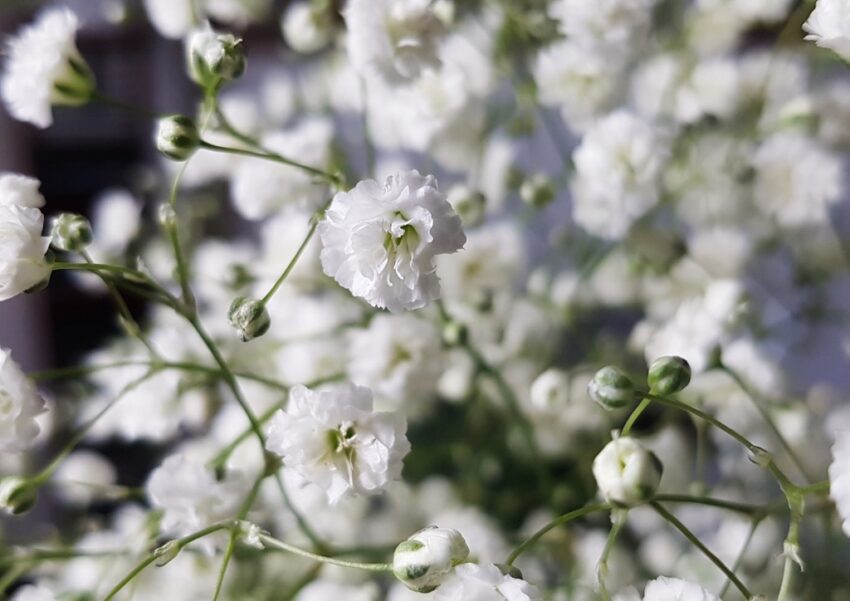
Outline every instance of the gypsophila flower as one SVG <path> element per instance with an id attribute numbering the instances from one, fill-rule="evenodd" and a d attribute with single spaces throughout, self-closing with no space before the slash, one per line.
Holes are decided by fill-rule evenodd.
<path id="1" fill-rule="evenodd" d="M 17 590 L 11 598 L 11 601 L 56 601 L 57 599 L 56 595 L 49 589 L 40 585 L 25 585 Z"/>
<path id="2" fill-rule="evenodd" d="M 460 219 L 437 187 L 436 179 L 413 170 L 388 177 L 383 187 L 373 180 L 360 181 L 351 191 L 337 193 L 318 229 L 322 244 L 321 259 L 324 272 L 353 294 L 380 308 L 386 308 L 394 312 L 421 308 L 440 295 L 439 280 L 435 272 L 434 258 L 438 255 L 452 253 L 462 248 L 466 240 Z"/>
<path id="3" fill-rule="evenodd" d="M 437 43 L 443 30 L 442 23 L 436 15 L 431 0 L 350 0 L 344 13 L 348 30 L 347 43 L 348 55 L 354 68 L 365 75 L 376 76 L 394 84 L 414 79 L 425 69 L 438 67 L 440 63 L 437 53 Z"/>
<path id="4" fill-rule="evenodd" d="M 808 19 L 803 25 L 803 30 L 807 32 L 806 40 L 813 41 L 820 47 L 831 49 L 844 59 L 850 61 L 850 0 L 818 0 Z"/>
<path id="5" fill-rule="evenodd" d="M 52 124 L 52 105 L 78 106 L 91 100 L 95 87 L 93 75 L 77 49 L 75 39 L 79 24 L 77 16 L 68 8 L 54 8 L 44 11 L 33 24 L 27 26 L 9 41 L 7 57 L 0 87 L 3 99 L 11 115 L 17 119 L 45 128 Z"/>
<path id="6" fill-rule="evenodd" d="M 593 461 L 593 473 L 600 491 L 604 498 L 610 502 L 629 504 L 639 502 L 651 497 L 657 489 L 661 479 L 662 467 L 656 456 L 641 445 L 637 440 L 627 437 L 622 437 L 613 440 L 606 445 Z"/>
<path id="7" fill-rule="evenodd" d="M 353 330 L 349 335 L 349 374 L 353 382 L 371 388 L 375 394 L 377 407 L 403 410 L 409 418 L 421 416 L 428 411 L 443 365 L 439 333 L 433 323 L 411 315 L 384 315 L 374 316 L 367 329 Z"/>
<path id="8" fill-rule="evenodd" d="M 679 579 L 662 577 L 647 583 L 643 599 L 645 601 L 720 601 L 716 595 L 710 593 L 698 585 Z"/>
<path id="9" fill-rule="evenodd" d="M 174 536 L 183 536 L 224 519 L 233 517 L 243 497 L 246 483 L 240 474 L 230 473 L 222 480 L 217 480 L 213 470 L 202 463 L 194 461 L 181 454 L 168 456 L 163 463 L 152 472 L 146 485 L 146 492 L 153 506 L 164 511 L 161 526 L 164 533 Z M 208 537 L 199 542 L 208 553 L 214 549 L 214 540 Z"/>
<path id="10" fill-rule="evenodd" d="M 411 448 L 405 435 L 406 421 L 401 413 L 373 412 L 372 393 L 369 389 L 349 384 L 341 384 L 314 391 L 302 386 L 291 388 L 288 409 L 278 411 L 272 419 L 266 446 L 272 452 L 282 457 L 285 464 L 297 471 L 307 479 L 325 490 L 332 504 L 352 494 L 370 495 L 382 492 L 390 482 L 400 478 L 403 458 Z"/>
<path id="11" fill-rule="evenodd" d="M 523 580 L 503 573 L 496 565 L 480 565 L 471 563 L 458 566 L 453 573 L 437 590 L 434 601 L 542 601 L 542 597 L 536 588 Z"/>
<path id="12" fill-rule="evenodd" d="M 20 452 L 31 447 L 40 429 L 35 418 L 46 410 L 44 402 L 32 382 L 23 372 L 11 356 L 11 350 L 0 348 L 0 452 Z"/>
<path id="13" fill-rule="evenodd" d="M 832 462 L 829 467 L 830 495 L 836 505 L 837 510 L 843 521 L 843 530 L 850 538 L 850 429 L 838 433 L 832 449 Z"/>
<path id="14" fill-rule="evenodd" d="M 576 167 L 576 175 L 572 185 L 574 207 L 573 214 L 577 223 L 593 234 L 606 239 L 620 239 L 626 234 L 633 222 L 642 216 L 658 202 L 660 195 L 660 178 L 669 153 L 669 142 L 662 131 L 625 110 L 618 110 L 595 123 L 588 131 L 573 156 Z"/>
<path id="15" fill-rule="evenodd" d="M 330 17 L 317 11 L 311 2 L 302 0 L 289 5 L 281 20 L 281 27 L 285 40 L 290 47 L 297 52 L 305 54 L 314 53 L 328 45 L 331 39 L 333 31 L 331 27 Z"/>

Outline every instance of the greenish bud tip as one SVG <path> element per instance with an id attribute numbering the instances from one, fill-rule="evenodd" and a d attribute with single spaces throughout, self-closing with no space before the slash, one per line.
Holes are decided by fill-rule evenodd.
<path id="1" fill-rule="evenodd" d="M 267 333 L 270 326 L 270 317 L 265 305 L 262 301 L 245 297 L 241 297 L 234 300 L 228 312 L 228 320 L 231 326 L 236 329 L 239 337 L 244 343 Z"/>
<path id="2" fill-rule="evenodd" d="M 176 540 L 171 540 L 157 548 L 153 553 L 154 557 L 156 558 L 154 563 L 158 567 L 164 566 L 176 558 L 182 549 L 181 544 Z"/>
<path id="3" fill-rule="evenodd" d="M 657 359 L 650 366 L 647 379 L 648 386 L 652 392 L 661 395 L 669 395 L 680 391 L 687 387 L 691 379 L 691 369 L 687 360 L 678 356 L 665 356 Z"/>
<path id="4" fill-rule="evenodd" d="M 185 161 L 197 150 L 201 143 L 200 134 L 193 120 L 185 115 L 170 115 L 159 120 L 156 137 L 156 146 L 160 153 L 169 158 L 176 161 Z"/>
<path id="5" fill-rule="evenodd" d="M 38 494 L 38 485 L 31 480 L 24 478 L 13 476 L 0 479 L 0 506 L 7 513 L 11 515 L 19 515 L 27 512 L 35 505 Z"/>
<path id="6" fill-rule="evenodd" d="M 92 242 L 93 236 L 91 226 L 88 220 L 84 217 L 80 215 L 71 213 L 62 213 L 53 219 L 51 231 L 51 244 L 56 248 L 60 250 L 74 252 L 83 250 Z"/>
<path id="7" fill-rule="evenodd" d="M 612 366 L 606 366 L 597 371 L 587 387 L 587 391 L 590 398 L 605 409 L 614 410 L 623 408 L 638 400 L 643 395 L 635 386 L 631 379 L 618 369 Z"/>

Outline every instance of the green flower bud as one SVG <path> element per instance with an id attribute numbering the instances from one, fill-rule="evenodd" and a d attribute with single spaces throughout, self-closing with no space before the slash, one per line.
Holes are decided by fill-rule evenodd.
<path id="1" fill-rule="evenodd" d="M 165 156 L 176 161 L 185 161 L 195 152 L 200 145 L 200 134 L 194 122 L 191 118 L 181 115 L 170 115 L 159 120 L 156 138 L 156 148 Z"/>
<path id="2" fill-rule="evenodd" d="M 25 478 L 13 476 L 9 476 L 0 480 L 0 506 L 7 514 L 16 515 L 22 514 L 30 510 L 34 506 L 37 499 L 38 486 L 30 480 Z"/>
<path id="3" fill-rule="evenodd" d="M 62 213 L 53 219 L 51 231 L 51 243 L 55 248 L 65 251 L 79 251 L 83 250 L 91 243 L 93 236 L 90 223 L 86 218 L 80 215 L 71 213 Z"/>
<path id="4" fill-rule="evenodd" d="M 470 553 L 466 542 L 460 533 L 454 530 L 432 526 L 416 533 L 398 545 L 393 555 L 393 572 L 397 579 L 410 589 L 417 592 L 426 593 L 436 589 L 456 565 L 465 561 Z"/>
<path id="5" fill-rule="evenodd" d="M 691 369 L 689 363 L 684 358 L 676 356 L 665 356 L 657 359 L 650 365 L 647 381 L 652 392 L 663 396 L 673 394 L 682 390 L 691 382 Z"/>
<path id="6" fill-rule="evenodd" d="M 536 173 L 525 179 L 520 186 L 519 191 L 520 198 L 527 204 L 536 208 L 541 208 L 549 204 L 555 197 L 555 190 L 549 178 L 544 173 Z"/>
<path id="7" fill-rule="evenodd" d="M 189 73 L 193 80 L 208 90 L 215 89 L 221 82 L 235 80 L 244 73 L 246 66 L 245 54 L 242 40 L 229 33 L 217 33 L 208 25 L 192 33 L 188 45 L 188 65 Z"/>
<path id="8" fill-rule="evenodd" d="M 638 400 L 642 397 L 642 393 L 638 391 L 631 379 L 618 369 L 612 366 L 606 366 L 597 371 L 587 387 L 588 394 L 592 400 L 608 410 L 621 409 Z"/>
<path id="9" fill-rule="evenodd" d="M 231 326 L 236 329 L 239 337 L 243 341 L 249 341 L 266 333 L 270 325 L 270 317 L 264 303 L 259 300 L 243 297 L 234 300 L 228 312 L 228 319 Z"/>

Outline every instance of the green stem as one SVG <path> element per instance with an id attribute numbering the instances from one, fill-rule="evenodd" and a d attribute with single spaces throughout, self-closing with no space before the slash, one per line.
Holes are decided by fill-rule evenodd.
<path id="1" fill-rule="evenodd" d="M 563 525 L 592 513 L 611 510 L 611 506 L 606 503 L 600 504 L 590 505 L 564 514 L 556 518 L 538 530 L 529 538 L 514 549 L 505 561 L 506 565 L 513 565 L 517 558 L 547 533 L 558 526 Z"/>
<path id="2" fill-rule="evenodd" d="M 94 425 L 129 392 L 152 376 L 156 373 L 156 369 L 150 369 L 146 373 L 125 385 L 114 398 L 107 403 L 102 409 L 84 424 L 80 428 L 51 462 L 36 475 L 31 478 L 32 482 L 37 485 L 41 485 L 49 479 L 62 462 L 74 449 L 79 444 Z"/>
<path id="3" fill-rule="evenodd" d="M 651 399 L 644 398 L 638 406 L 634 410 L 629 417 L 621 432 L 621 436 L 625 437 L 628 436 L 632 428 L 641 415 L 651 403 Z"/>
<path id="4" fill-rule="evenodd" d="M 236 543 L 240 530 L 239 522 L 237 521 L 236 525 L 232 526 L 229 538 L 220 569 L 212 601 L 217 601 L 220 596 L 228 566 L 232 558 Z M 238 521 L 244 520 L 254 503 L 259 492 L 260 487 L 265 477 L 265 473 L 261 473 L 254 483 L 248 495 L 240 508 L 237 519 Z"/>
<path id="5" fill-rule="evenodd" d="M 737 372 L 725 366 L 721 366 L 719 369 L 729 375 L 744 394 L 759 414 L 773 435 L 787 453 L 789 457 L 803 476 L 810 482 L 814 480 L 809 474 L 806 466 L 779 430 L 775 422 L 769 412 L 764 406 L 762 399 L 758 398 Z"/>
<path id="6" fill-rule="evenodd" d="M 175 259 L 179 284 L 183 303 L 194 312 L 195 306 L 195 300 L 189 284 L 190 275 L 188 266 L 179 237 L 176 210 L 179 187 L 181 179 L 187 168 L 191 159 L 191 157 L 181 165 L 173 181 L 169 197 L 169 206 L 161 210 L 167 210 L 171 213 L 163 220 L 163 224 L 170 241 Z"/>
<path id="7" fill-rule="evenodd" d="M 765 515 L 771 512 L 769 507 L 761 506 L 730 501 L 709 497 L 674 494 L 658 494 L 653 497 L 653 501 L 662 502 L 692 504 L 704 505 L 732 511 L 750 516 L 756 519 L 760 519 Z"/>
<path id="8" fill-rule="evenodd" d="M 330 199 L 323 206 L 311 219 L 311 224 L 306 235 L 288 264 L 270 289 L 262 299 L 263 304 L 268 303 L 290 274 L 317 230 L 318 225 L 326 207 L 330 204 Z"/>
<path id="9" fill-rule="evenodd" d="M 202 140 L 200 146 L 205 149 L 215 152 L 232 154 L 252 157 L 271 161 L 286 165 L 303 171 L 324 180 L 331 186 L 339 186 L 340 182 L 338 176 L 314 167 L 310 166 L 268 150 L 263 151 L 221 146 Z"/>
<path id="10" fill-rule="evenodd" d="M 131 336 L 135 338 L 147 348 L 152 357 L 158 357 L 159 355 L 145 335 L 138 323 L 133 316 L 125 300 L 113 282 L 100 271 L 98 275 L 106 286 L 116 305 L 122 320 L 122 324 L 126 332 Z M 83 250 L 79 252 L 87 264 L 91 265 L 95 264 L 88 252 Z"/>
<path id="11" fill-rule="evenodd" d="M 265 534 L 260 534 L 260 540 L 265 547 L 284 551 L 323 563 L 344 567 L 379 572 L 392 571 L 392 565 L 387 563 L 365 563 L 343 560 L 316 554 L 306 550 L 296 547 Z"/>
<path id="12" fill-rule="evenodd" d="M 218 366 L 224 379 L 251 425 L 251 429 L 255 435 L 263 451 L 265 447 L 265 441 L 260 424 L 247 402 L 235 377 L 229 366 L 216 345 L 204 328 L 194 311 L 193 313 L 183 315 L 196 332 L 210 352 Z"/>
<path id="13" fill-rule="evenodd" d="M 747 550 L 762 520 L 761 518 L 757 518 L 752 521 L 750 529 L 746 538 L 731 569 L 733 572 L 737 572 L 743 563 Z M 722 599 L 725 595 L 732 581 L 727 577 L 718 595 L 718 598 Z"/>
<path id="14" fill-rule="evenodd" d="M 680 521 L 671 513 L 667 510 L 658 502 L 653 501 L 649 504 L 658 514 L 672 525 L 686 538 L 695 546 L 713 563 L 730 579 L 743 596 L 745 600 L 751 600 L 752 594 L 730 568 L 709 549 Z"/>
<path id="15" fill-rule="evenodd" d="M 534 430 L 532 425 L 521 409 L 519 402 L 513 390 L 500 371 L 493 367 L 471 341 L 468 336 L 464 336 L 458 344 L 472 360 L 478 373 L 489 376 L 495 383 L 509 411 L 516 421 L 532 459 L 533 467 L 537 474 L 540 486 L 544 490 L 551 490 L 550 483 L 550 477 L 544 463 L 534 435 Z M 445 324 L 454 322 L 441 300 L 437 300 L 436 304 L 442 320 Z"/>
<path id="16" fill-rule="evenodd" d="M 111 601 L 121 590 L 141 573 L 146 567 L 155 562 L 159 558 L 155 550 L 141 561 L 117 584 L 111 590 L 104 599 L 103 601 Z M 175 541 L 179 550 L 197 540 L 219 531 L 235 527 L 232 522 L 222 522 L 212 525 L 181 538 Z"/>
<path id="17" fill-rule="evenodd" d="M 92 92 L 91 100 L 102 104 L 109 107 L 119 109 L 139 115 L 146 118 L 157 119 L 162 116 L 154 111 L 125 102 L 105 95 L 98 91 Z"/>
<path id="18" fill-rule="evenodd" d="M 622 528 L 626 522 L 628 510 L 613 510 L 611 516 L 613 521 L 611 529 L 601 556 L 597 565 L 597 579 L 601 595 L 604 601 L 610 601 L 610 594 L 607 588 L 605 581 L 608 575 L 608 559 L 614 547 L 617 538 Z"/>

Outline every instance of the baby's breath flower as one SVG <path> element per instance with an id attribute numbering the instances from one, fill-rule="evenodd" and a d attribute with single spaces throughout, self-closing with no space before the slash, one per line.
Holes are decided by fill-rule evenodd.
<path id="1" fill-rule="evenodd" d="M 53 123 L 51 105 L 79 106 L 90 101 L 95 90 L 94 78 L 88 66 L 77 49 L 75 39 L 79 24 L 77 16 L 68 8 L 52 8 L 42 13 L 35 22 L 23 28 L 8 44 L 8 56 L 0 85 L 3 99 L 11 115 L 19 120 L 28 122 L 45 129 Z"/>

